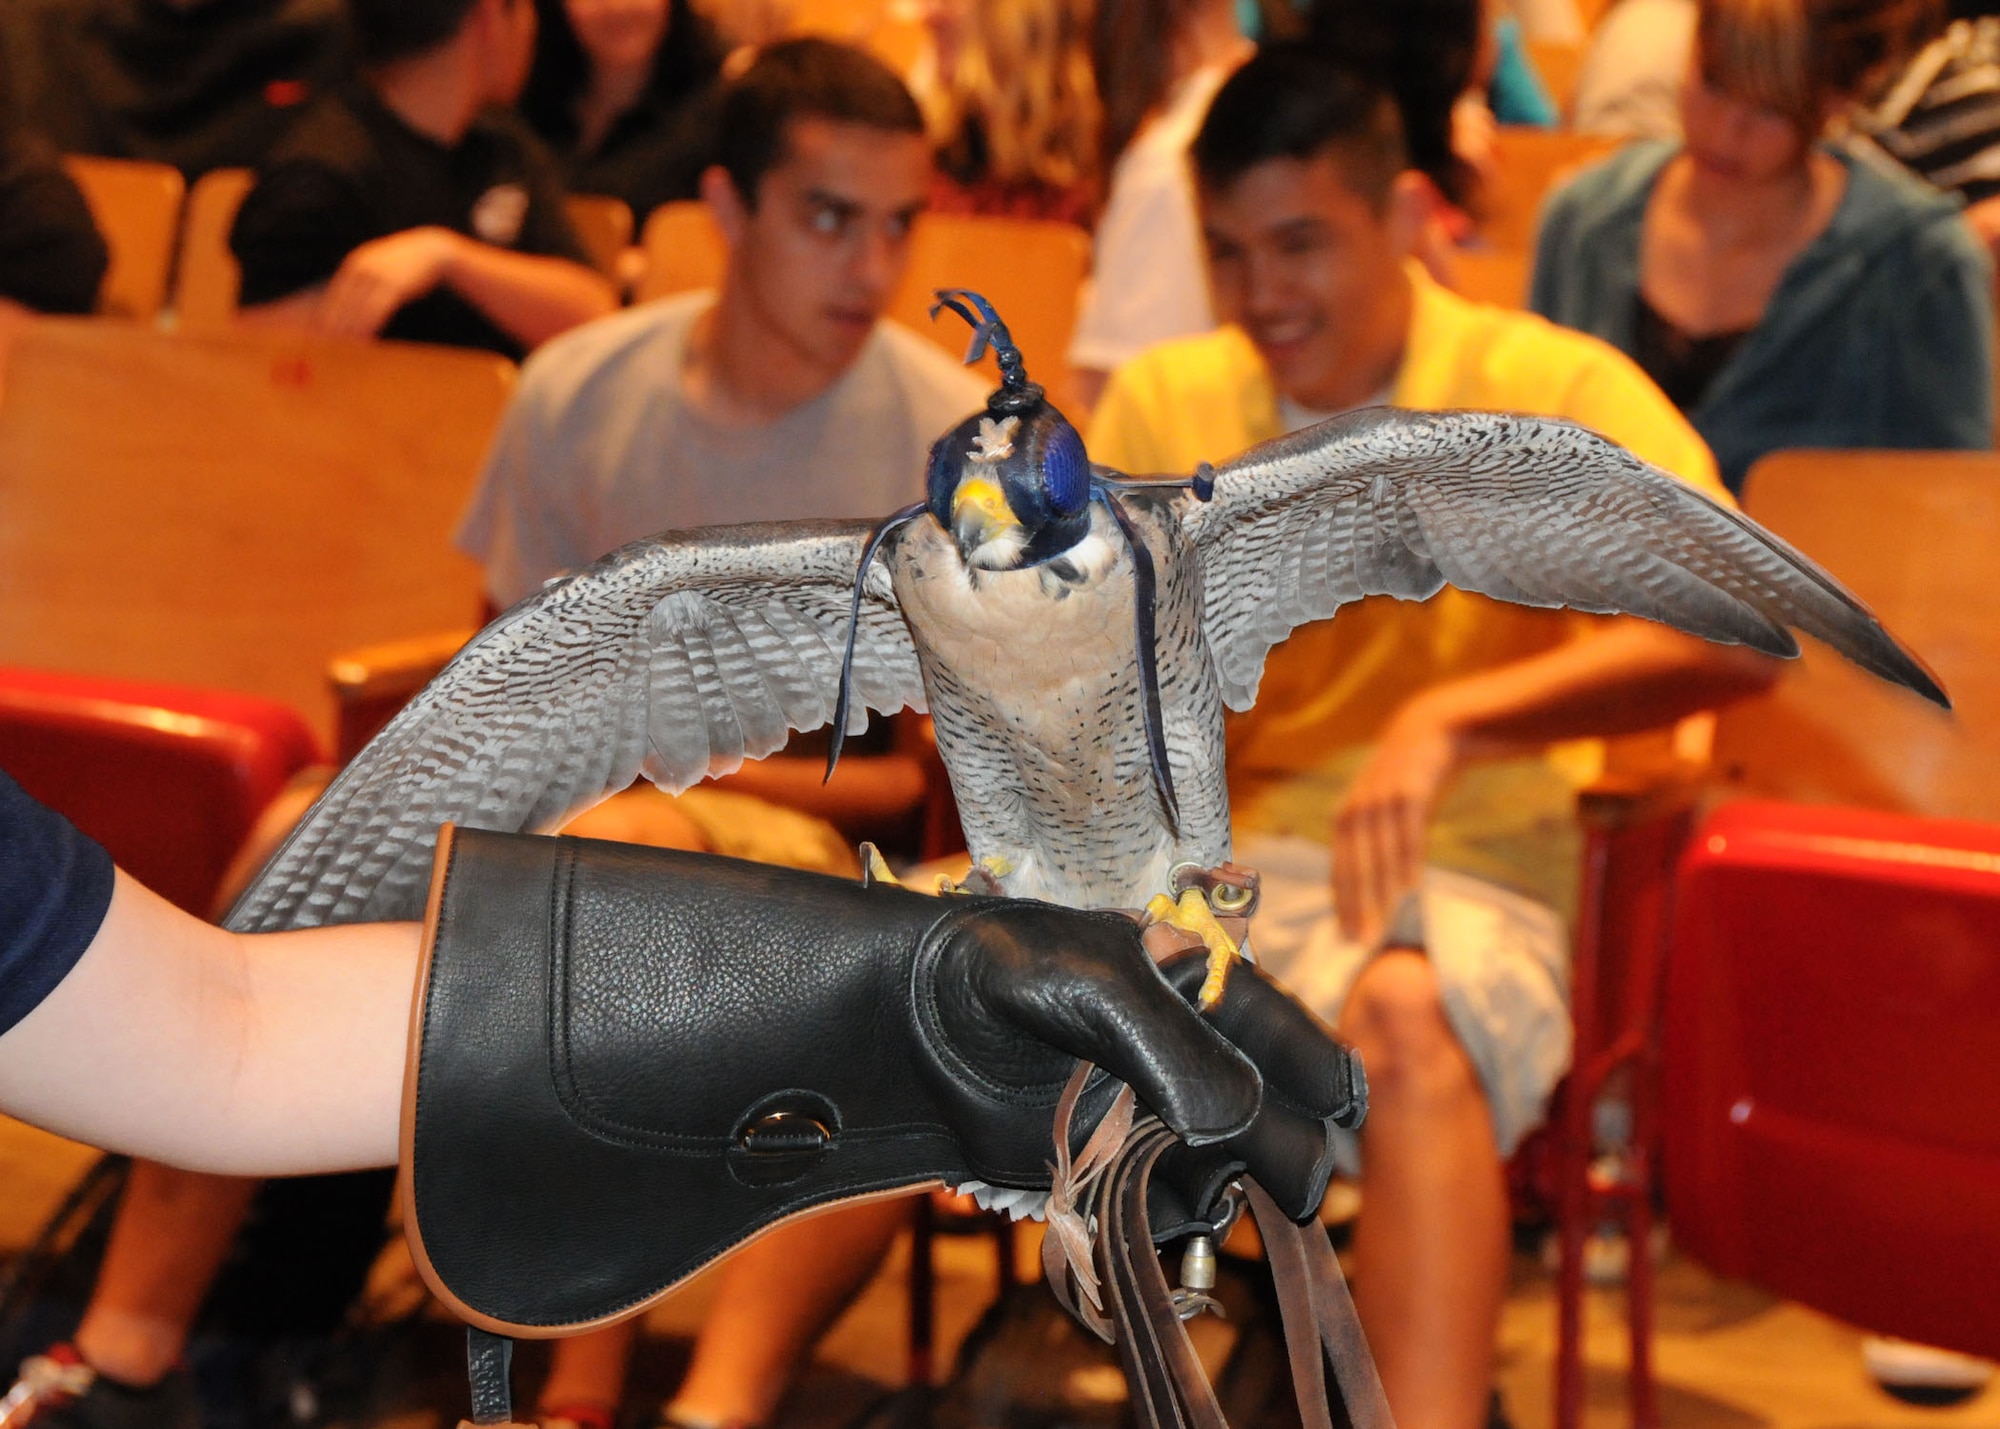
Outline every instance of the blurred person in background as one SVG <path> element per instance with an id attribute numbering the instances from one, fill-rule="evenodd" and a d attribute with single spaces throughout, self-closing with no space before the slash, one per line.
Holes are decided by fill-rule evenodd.
<path id="1" fill-rule="evenodd" d="M 1698 0 L 1618 0 L 1593 29 L 1571 98 L 1572 126 L 1576 132 L 1631 138 L 1672 139 L 1680 136 L 1680 94 L 1694 46 Z"/>
<path id="2" fill-rule="evenodd" d="M 108 253 L 83 194 L 65 171 L 57 153 L 46 140 L 0 122 L 0 318 L 25 312 L 84 314 L 91 312 L 108 265 Z"/>
<path id="3" fill-rule="evenodd" d="M 1991 449 L 1993 438 L 1993 281 L 1991 260 L 1960 215 L 1956 200 L 1820 141 L 1826 126 L 1905 53 L 1930 16 L 1924 0 L 1701 0 L 1695 54 L 1682 87 L 1683 142 L 1634 143 L 1550 196 L 1537 242 L 1530 306 L 1553 321 L 1594 334 L 1633 356 L 1702 433 L 1734 492 L 1758 457 L 1790 447 Z"/>
<path id="4" fill-rule="evenodd" d="M 1768 686 L 1771 662 L 1644 623 L 1506 605 L 1454 589 L 1420 603 L 1372 597 L 1294 631 L 1266 660 L 1255 707 L 1227 719 L 1227 768 L 1237 860 L 1261 872 L 1258 959 L 1361 1050 L 1371 1079 L 1371 1114 L 1358 1142 L 1340 1142 L 1342 1169 L 1361 1178 L 1363 1208 L 1355 1229 L 1356 1297 L 1395 1417 L 1403 1429 L 1475 1429 L 1489 1418 L 1497 1325 L 1508 1277 L 1505 1159 L 1537 1123 L 1571 1053 L 1566 930 L 1581 861 L 1575 797 L 1602 759 L 1593 737 L 1652 727 Z M 1407 165 L 1395 102 L 1373 72 L 1340 69 L 1314 50 L 1270 45 L 1223 86 L 1193 146 L 1212 288 L 1226 327 L 1157 346 L 1114 373 L 1087 431 L 1091 458 L 1129 472 L 1184 471 L 1359 407 L 1490 408 L 1564 418 L 1598 430 L 1698 488 L 1722 498 L 1712 459 L 1691 427 L 1630 360 L 1604 344 L 1519 311 L 1468 302 L 1437 285 L 1414 258 L 1428 203 L 1427 180 Z"/>
<path id="5" fill-rule="evenodd" d="M 240 300 L 247 321 L 302 325 L 340 336 L 397 338 L 487 349 L 516 360 L 550 337 L 615 308 L 613 286 L 592 269 L 564 208 L 565 193 L 552 158 L 507 109 L 523 87 L 533 49 L 536 22 L 532 0 L 353 0 L 363 76 L 318 99 L 267 158 L 231 226 L 230 246 L 241 268 Z"/>
<path id="6" fill-rule="evenodd" d="M 925 109 L 939 170 L 932 194 L 931 210 L 1059 220 L 1089 226 L 1096 205 L 1100 116 L 1089 46 L 1089 7 L 1083 0 L 931 0 L 925 15 L 933 40 L 931 71 L 925 82 L 911 81 Z"/>
<path id="7" fill-rule="evenodd" d="M 713 25 L 686 0 L 534 0 L 540 23 L 534 62 L 520 100 L 521 113 L 562 162 L 570 191 L 623 199 L 639 224 L 659 204 L 697 198 L 700 172 L 711 162 L 714 144 L 712 100 L 727 49 Z"/>
<path id="8" fill-rule="evenodd" d="M 308 102 L 352 72 L 352 56 L 345 0 L 10 0 L 0 6 L 0 104 L 14 120 L 44 135 L 65 152 L 161 162 L 179 168 L 190 182 L 213 168 L 255 166 Z"/>
<path id="9" fill-rule="evenodd" d="M 1992 253 L 2000 254 L 2000 5 L 1991 0 L 1952 0 L 1950 26 L 1928 44 L 1854 117 L 1857 143 L 1871 144 L 1938 188 L 1960 195 L 1967 202 L 1966 220 Z"/>
<path id="10" fill-rule="evenodd" d="M 798 39 L 766 47 L 720 94 L 719 152 L 700 183 L 729 250 L 720 288 L 652 301 L 551 343 L 527 363 L 456 541 L 485 566 L 488 596 L 501 608 L 620 544 L 666 529 L 760 520 L 883 516 L 919 493 L 930 443 L 985 401 L 986 385 L 929 342 L 881 316 L 906 267 L 910 228 L 932 188 L 930 149 L 920 109 L 898 78 L 867 52 L 821 39 Z M 907 1200 L 838 1209 L 812 1226 L 775 1231 L 733 1259 L 700 1334 L 688 1373 L 658 1423 L 700 1429 L 766 1423 L 816 1339 L 872 1275 L 910 1213 Z M 776 755 L 729 775 L 729 819 L 741 826 L 767 823 L 770 813 L 906 806 L 922 793 L 922 767 L 909 753 L 847 758 L 829 782 L 823 758 Z M 557 1344 L 538 1416 L 547 1429 L 609 1429 L 617 1420 L 636 1320 Z M 699 806 L 716 792 L 700 789 L 673 801 L 644 786 L 602 804 L 572 831 L 641 842 L 715 847 Z"/>
<path id="11" fill-rule="evenodd" d="M 1082 297 L 1070 352 L 1072 391 L 1080 408 L 1091 407 L 1111 371 L 1155 342 L 1211 329 L 1216 323 L 1207 285 L 1194 192 L 1185 154 L 1218 88 L 1256 47 L 1241 31 L 1235 0 L 1098 0 L 1093 21 L 1092 60 L 1102 113 L 1099 161 L 1108 174 L 1108 187 L 1096 230 L 1091 277 Z"/>
<path id="12" fill-rule="evenodd" d="M 1486 98 L 1488 86 L 1500 63 L 1499 47 L 1483 0 L 1408 0 L 1396 5 L 1381 5 L 1372 0 L 1316 0 L 1307 13 L 1305 40 L 1334 63 L 1380 77 L 1397 102 L 1412 170 L 1425 182 L 1425 211 L 1415 253 L 1436 279 L 1450 286 L 1454 276 L 1453 251 L 1476 237 L 1483 187 L 1492 167 L 1496 117 Z"/>

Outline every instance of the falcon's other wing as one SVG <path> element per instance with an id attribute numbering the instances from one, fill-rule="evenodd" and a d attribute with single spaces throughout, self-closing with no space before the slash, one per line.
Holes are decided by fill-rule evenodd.
<path id="1" fill-rule="evenodd" d="M 1332 616 L 1339 606 L 1372 594 L 1425 599 L 1446 584 L 1518 604 L 1639 615 L 1702 637 L 1790 658 L 1799 652 L 1788 626 L 1813 634 L 1866 669 L 1946 705 L 1936 678 L 1823 569 L 1745 517 L 1579 425 L 1554 419 L 1474 411 L 1429 413 L 1375 407 L 1259 445 L 1216 470 L 1213 500 L 1183 505 L 1184 527 L 1201 555 L 1206 632 L 1229 708 L 1252 705 L 1268 650 L 1300 624 Z"/>
<path id="2" fill-rule="evenodd" d="M 436 829 L 443 821 L 502 831 L 546 830 L 644 776 L 671 792 L 780 749 L 790 730 L 816 729 L 833 718 L 855 571 L 872 523 L 824 521 L 728 527 L 663 535 L 627 546 L 515 606 L 488 626 L 347 766 L 238 901 L 225 923 L 237 932 L 422 916 Z M 868 572 L 855 655 L 850 733 L 866 728 L 867 712 L 924 706 L 918 663 L 885 569 L 879 561 Z"/>

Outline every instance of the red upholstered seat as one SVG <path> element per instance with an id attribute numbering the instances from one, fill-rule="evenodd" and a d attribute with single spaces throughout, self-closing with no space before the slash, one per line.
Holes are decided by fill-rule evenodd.
<path id="1" fill-rule="evenodd" d="M 165 897 L 198 916 L 210 916 L 220 880 L 259 812 L 297 770 L 322 757 L 305 720 L 284 704 L 250 695 L 0 666 L 0 767 L 107 847 L 120 865 Z"/>
<path id="2" fill-rule="evenodd" d="M 1680 868 L 1677 922 L 1666 1009 L 1663 1103 L 1667 1205 L 1677 1241 L 1708 1264 L 1870 1329 L 1988 1356 L 2000 1355 L 2000 1300 L 1992 1289 L 2000 1235 L 2000 824 L 1746 800 L 1720 809 L 1702 826 Z"/>

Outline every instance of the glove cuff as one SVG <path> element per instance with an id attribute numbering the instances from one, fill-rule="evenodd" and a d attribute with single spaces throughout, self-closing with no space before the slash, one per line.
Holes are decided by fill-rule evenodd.
<path id="1" fill-rule="evenodd" d="M 729 860 L 581 840 L 446 829 L 440 835 L 412 1025 L 401 1140 L 405 1222 L 416 1263 L 430 1287 L 464 1322 L 503 1335 L 537 1337 L 571 1333 L 636 1314 L 718 1257 L 790 1216 L 836 1202 L 870 1199 L 965 1177 L 966 1160 L 933 1102 L 919 1043 L 907 1030 L 911 952 L 949 907 L 932 897 Z"/>

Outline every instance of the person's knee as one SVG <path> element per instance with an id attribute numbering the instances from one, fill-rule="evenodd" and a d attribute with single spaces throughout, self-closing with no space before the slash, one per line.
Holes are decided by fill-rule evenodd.
<path id="1" fill-rule="evenodd" d="M 1341 1032 L 1361 1051 L 1373 1096 L 1382 1101 L 1426 1101 L 1458 1096 L 1477 1089 L 1477 1076 L 1444 1011 L 1441 987 L 1433 964 L 1419 952 L 1391 950 L 1373 961 L 1356 982 L 1341 1020 Z"/>

